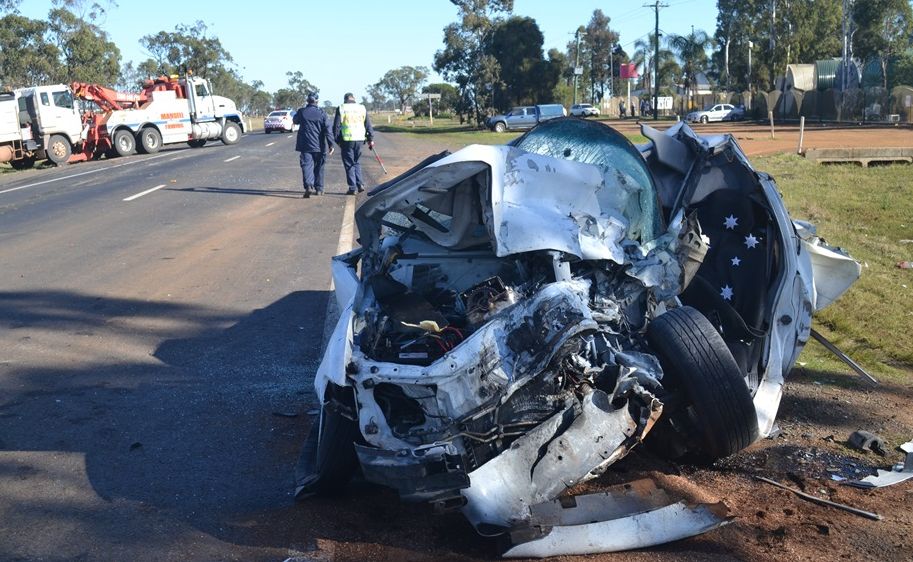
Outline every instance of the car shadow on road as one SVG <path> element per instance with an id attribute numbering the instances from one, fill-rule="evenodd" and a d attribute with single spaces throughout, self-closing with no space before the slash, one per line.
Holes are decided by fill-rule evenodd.
<path id="1" fill-rule="evenodd" d="M 312 418 L 308 413 L 315 405 L 312 383 L 320 352 L 329 291 L 297 291 L 241 317 L 206 307 L 56 291 L 0 293 L 0 328 L 6 333 L 4 346 L 23 338 L 72 341 L 76 357 L 87 339 L 94 337 L 102 352 L 85 361 L 43 361 L 39 358 L 0 363 L 4 392 L 0 400 L 0 465 L 35 452 L 47 452 L 46 458 L 84 456 L 84 470 L 56 481 L 63 487 L 32 503 L 20 498 L 2 508 L 31 513 L 34 524 L 54 528 L 58 521 L 81 528 L 87 541 L 134 541 L 137 546 L 160 543 L 164 526 L 155 521 L 184 522 L 230 548 L 236 544 L 257 549 L 287 548 L 291 539 L 306 544 L 319 538 L 346 537 L 347 513 L 361 508 L 361 498 L 346 499 L 347 511 L 325 502 L 320 510 L 297 506 L 292 499 L 294 466 Z M 126 341 L 143 340 L 154 330 L 158 344 L 147 360 L 119 357 L 117 346 Z M 252 535 L 243 523 L 253 518 L 287 523 L 288 535 L 265 530 Z M 66 489 L 73 485 L 104 505 L 95 509 L 80 509 Z M 323 521 L 320 534 L 299 523 L 312 517 Z M 381 542 L 384 536 L 365 522 L 368 535 Z M 27 466 L 14 469 L 26 480 L 31 473 Z M 165 321 L 175 336 L 169 339 L 160 323 Z M 0 494 L 3 505 L 14 495 Z M 25 534 L 16 535 L 33 541 L 42 539 Z"/>
<path id="2" fill-rule="evenodd" d="M 299 199 L 302 198 L 303 190 L 299 189 L 236 189 L 220 187 L 190 187 L 188 188 L 167 188 L 166 191 L 173 191 L 193 193 L 216 194 L 248 195 L 274 197 L 295 198 Z"/>

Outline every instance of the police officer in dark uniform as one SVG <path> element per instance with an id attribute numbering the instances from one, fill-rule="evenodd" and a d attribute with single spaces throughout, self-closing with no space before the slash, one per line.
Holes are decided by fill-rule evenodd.
<path id="1" fill-rule="evenodd" d="M 364 105 L 356 103 L 355 96 L 351 93 L 346 93 L 344 97 L 344 103 L 338 107 L 333 124 L 333 134 L 340 146 L 342 159 L 345 169 L 348 188 L 347 195 L 354 195 L 365 190 L 359 161 L 361 154 L 361 145 L 367 143 L 369 149 L 373 149 L 374 145 L 373 137 L 374 131 L 366 109 Z"/>
<path id="2" fill-rule="evenodd" d="M 327 152 L 332 155 L 334 151 L 330 121 L 327 115 L 317 104 L 319 97 L 316 91 L 308 94 L 306 107 L 299 108 L 293 118 L 293 123 L 299 125 L 295 150 L 300 153 L 299 158 L 302 171 L 304 190 L 304 198 L 310 198 L 310 191 L 314 189 L 315 195 L 322 195 L 324 191 L 324 165 Z"/>

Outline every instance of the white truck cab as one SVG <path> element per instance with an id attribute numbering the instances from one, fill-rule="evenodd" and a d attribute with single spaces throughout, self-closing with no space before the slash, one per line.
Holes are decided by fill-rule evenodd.
<path id="1" fill-rule="evenodd" d="M 84 129 L 79 111 L 70 88 L 62 84 L 18 89 L 0 93 L 0 162 L 9 162 L 17 169 L 30 167 L 38 160 L 47 158 L 56 164 L 66 162 L 72 152 L 72 147 L 83 139 Z"/>

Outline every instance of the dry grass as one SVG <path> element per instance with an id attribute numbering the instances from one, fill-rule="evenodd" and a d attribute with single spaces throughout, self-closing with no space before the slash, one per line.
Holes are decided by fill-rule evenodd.
<path id="1" fill-rule="evenodd" d="M 774 176 L 792 216 L 817 223 L 819 235 L 833 244 L 840 245 L 864 265 L 862 277 L 841 299 L 817 315 L 815 323 L 819 330 L 870 371 L 892 379 L 907 381 L 913 372 L 913 270 L 897 268 L 897 262 L 913 260 L 913 243 L 900 241 L 913 239 L 913 166 L 903 164 L 866 168 L 853 165 L 819 165 L 794 155 L 778 155 L 752 159 L 756 167 Z M 810 368 L 843 369 L 820 345 L 810 343 L 800 360 L 806 362 Z"/>

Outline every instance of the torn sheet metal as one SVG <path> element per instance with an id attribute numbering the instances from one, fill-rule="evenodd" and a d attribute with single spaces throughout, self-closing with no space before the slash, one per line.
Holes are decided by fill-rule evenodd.
<path id="1" fill-rule="evenodd" d="M 847 481 L 843 484 L 861 488 L 879 488 L 898 484 L 913 478 L 913 440 L 898 447 L 905 453 L 905 459 L 903 463 L 895 466 L 893 470 L 877 470 L 877 475 L 871 475 L 860 480 Z"/>
<path id="2" fill-rule="evenodd" d="M 563 497 L 533 506 L 529 525 L 512 530 L 509 536 L 512 545 L 502 556 L 509 558 L 540 558 L 552 556 L 588 554 L 645 548 L 697 535 L 724 525 L 732 520 L 727 506 L 721 502 L 713 504 L 700 503 L 696 504 L 675 500 L 652 480 L 639 480 L 620 486 L 615 486 L 602 493 Z"/>
<path id="3" fill-rule="evenodd" d="M 515 442 L 512 447 L 470 474 L 470 487 L 461 492 L 468 502 L 462 512 L 481 533 L 487 528 L 507 528 L 530 522 L 531 506 L 552 499 L 564 490 L 601 474 L 606 467 L 622 457 L 644 437 L 662 412 L 662 405 L 630 375 L 619 380 L 619 386 L 627 390 L 626 394 L 639 396 L 648 405 L 637 420 L 625 403 L 616 410 L 607 394 L 598 390 L 592 391 L 583 399 L 582 412 L 568 425 L 568 418 L 574 413 L 569 410 L 559 412 Z"/>
<path id="4" fill-rule="evenodd" d="M 829 245 L 816 235 L 815 226 L 807 222 L 794 220 L 793 222 L 800 237 L 803 249 L 808 252 L 813 270 L 814 290 L 812 297 L 813 306 L 815 312 L 822 310 L 842 295 L 861 275 L 862 268 L 860 264 L 841 249 Z"/>

